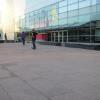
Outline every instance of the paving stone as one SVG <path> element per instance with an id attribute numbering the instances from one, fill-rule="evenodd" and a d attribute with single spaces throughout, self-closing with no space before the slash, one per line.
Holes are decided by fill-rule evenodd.
<path id="1" fill-rule="evenodd" d="M 10 73 L 7 71 L 0 68 L 0 79 L 4 79 L 10 77 Z"/>
<path id="2" fill-rule="evenodd" d="M 0 100 L 12 100 L 12 99 L 4 89 L 0 86 Z"/>
<path id="3" fill-rule="evenodd" d="M 35 89 L 30 87 L 31 86 L 27 86 L 29 85 L 27 84 L 23 81 L 17 78 L 11 78 L 4 80 L 0 81 L 1 86 L 2 85 L 12 98 L 14 100 L 48 100 L 48 98 L 39 91 Z M 1 100 L 1 96 L 0 98 Z"/>

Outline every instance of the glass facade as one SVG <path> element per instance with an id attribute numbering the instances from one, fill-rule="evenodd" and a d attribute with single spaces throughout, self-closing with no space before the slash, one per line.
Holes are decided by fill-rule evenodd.
<path id="1" fill-rule="evenodd" d="M 64 0 L 60 1 L 42 8 L 28 13 L 26 13 L 24 18 L 20 19 L 20 27 L 24 27 L 28 29 L 30 29 L 34 28 L 40 32 L 43 31 L 47 33 L 48 35 L 48 41 L 55 42 L 84 42 L 91 43 L 100 42 L 100 0 Z"/>

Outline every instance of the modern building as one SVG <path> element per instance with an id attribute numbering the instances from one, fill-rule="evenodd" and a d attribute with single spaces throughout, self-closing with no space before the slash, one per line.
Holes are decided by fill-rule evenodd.
<path id="1" fill-rule="evenodd" d="M 58 43 L 62 44 L 71 43 L 77 43 L 81 44 L 82 43 L 87 43 L 89 44 L 94 43 L 92 44 L 100 43 L 100 0 L 61 0 L 63 1 L 58 1 L 54 3 L 49 5 L 30 12 L 25 13 L 25 17 L 24 18 L 20 18 L 19 24 L 21 28 L 26 29 L 25 31 L 30 30 L 33 28 L 37 30 L 39 33 L 37 37 L 38 39 L 43 41 L 47 41 L 50 43 Z"/>

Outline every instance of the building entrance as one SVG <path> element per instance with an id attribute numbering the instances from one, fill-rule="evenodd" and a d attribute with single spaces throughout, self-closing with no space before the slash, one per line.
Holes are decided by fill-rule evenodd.
<path id="1" fill-rule="evenodd" d="M 48 36 L 48 40 L 55 43 L 59 43 L 68 42 L 68 30 L 62 30 L 60 31 L 54 31 L 50 32 Z"/>

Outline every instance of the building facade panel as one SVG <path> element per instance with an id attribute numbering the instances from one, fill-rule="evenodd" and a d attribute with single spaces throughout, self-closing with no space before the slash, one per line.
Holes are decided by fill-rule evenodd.
<path id="1" fill-rule="evenodd" d="M 41 31 L 47 34 L 48 34 L 48 41 L 55 42 L 80 42 L 93 43 L 100 42 L 100 27 L 98 24 L 100 21 L 100 0 L 63 0 L 39 9 L 25 14 L 25 22 L 23 26 L 20 27 L 26 27 L 30 29 L 34 28 L 41 33 Z M 21 18 L 20 20 L 22 20 Z"/>

